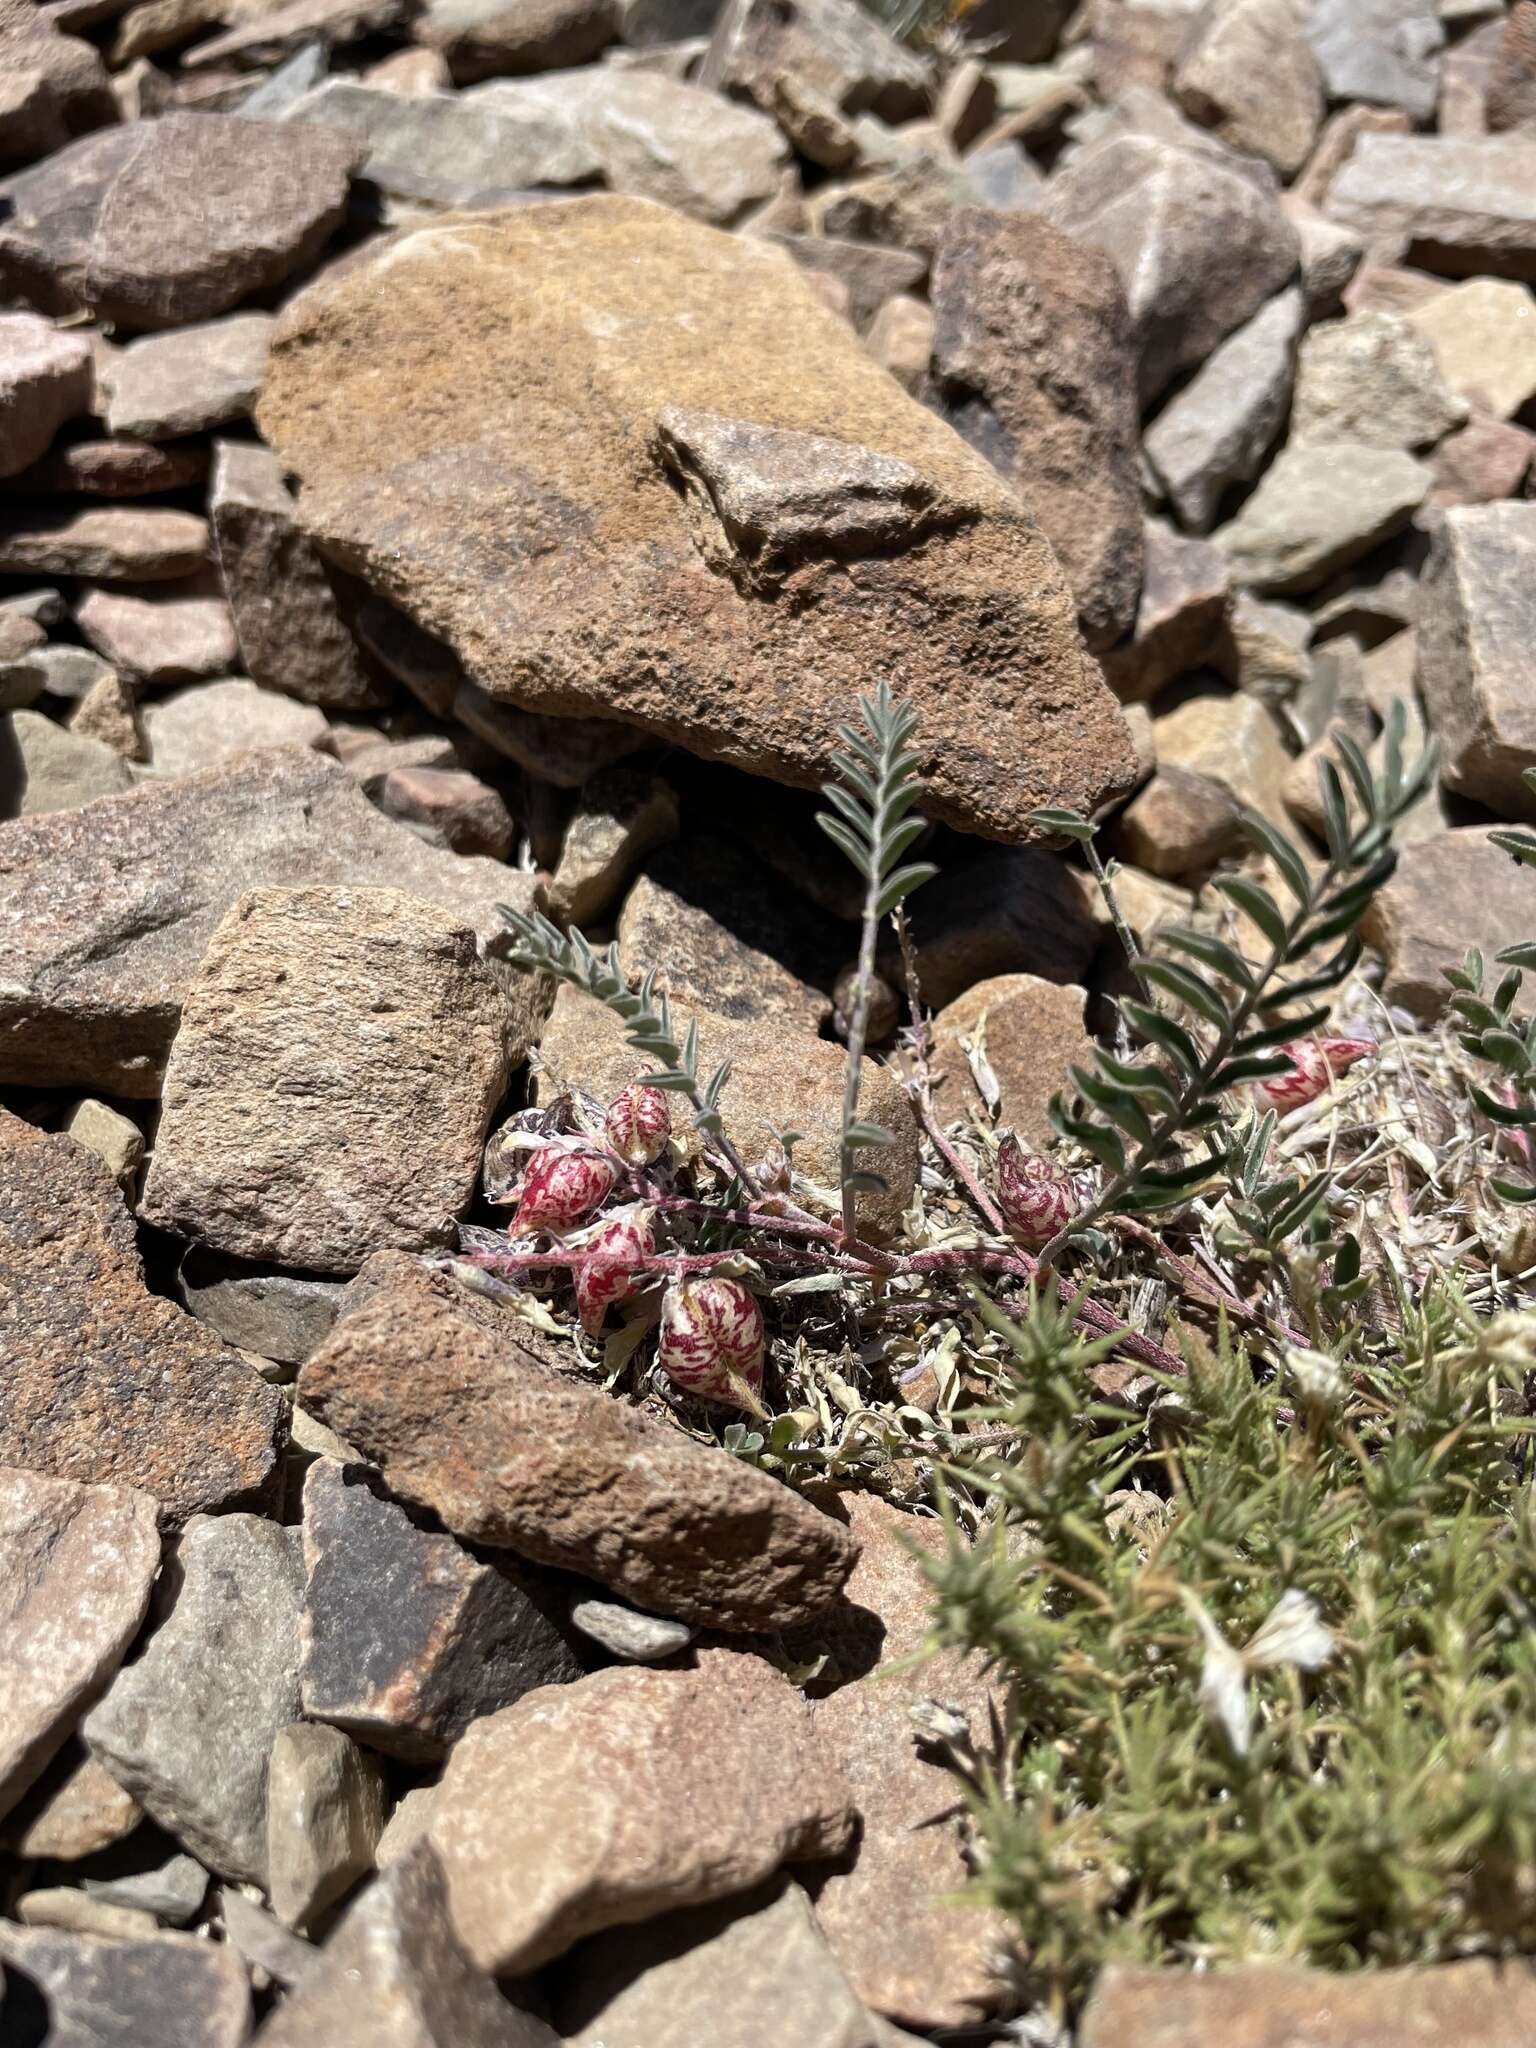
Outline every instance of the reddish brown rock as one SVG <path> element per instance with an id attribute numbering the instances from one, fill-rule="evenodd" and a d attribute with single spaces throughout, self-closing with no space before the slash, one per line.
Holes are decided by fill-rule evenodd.
<path id="1" fill-rule="evenodd" d="M 10 477 L 44 455 L 59 427 L 90 409 L 93 385 L 92 356 L 86 337 L 62 331 L 48 321 L 26 313 L 0 314 L 0 476 Z"/>
<path id="2" fill-rule="evenodd" d="M 790 4 L 774 4 L 774 0 L 746 0 L 744 5 L 721 11 L 706 69 L 708 80 L 745 94 L 776 118 L 804 157 L 834 170 L 852 164 L 858 152 L 857 115 L 870 113 L 889 123 L 925 112 L 926 77 L 920 60 L 900 44 L 880 22 L 848 0 L 790 0 Z"/>
<path id="3" fill-rule="evenodd" d="M 1108 255 L 1073 240 L 1037 216 L 963 209 L 950 216 L 940 243 L 932 283 L 935 320 L 931 392 L 943 416 L 1002 472 L 1030 508 L 1056 552 L 1077 601 L 1079 621 L 1091 649 L 1109 647 L 1132 628 L 1140 589 L 1142 552 L 1135 356 L 1126 297 Z"/>
<path id="4" fill-rule="evenodd" d="M 504 1707 L 532 1689 L 576 1679 L 582 1668 L 550 1616 L 556 1599 L 535 1573 L 483 1560 L 391 1499 L 366 1471 L 321 1458 L 309 1469 L 304 1488 L 304 1542 L 307 1582 L 301 1626 L 301 1689 L 306 1716 L 342 1728 L 371 1747 L 418 1764 L 441 1760 L 473 1720 Z"/>
<path id="5" fill-rule="evenodd" d="M 1206 667 L 1225 666 L 1229 648 L 1229 619 L 1233 603 L 1230 570 L 1220 550 L 1209 542 L 1180 536 L 1161 521 L 1147 521 L 1145 571 L 1135 629 L 1130 639 L 1101 657 L 1106 679 L 1124 702 L 1146 701 L 1179 675 Z"/>
<path id="6" fill-rule="evenodd" d="M 844 1847 L 854 1827 L 846 1782 L 820 1751 L 806 1702 L 771 1666 L 753 1654 L 717 1649 L 701 1652 L 692 1671 L 609 1668 L 569 1686 L 546 1688 L 473 1725 L 452 1754 L 427 1834 L 447 1872 L 450 1907 L 459 1936 L 481 1968 L 520 1975 L 601 1929 L 750 1889 L 785 1862 L 819 1861 Z"/>
<path id="7" fill-rule="evenodd" d="M 0 1079 L 50 1086 L 77 1083 L 113 1094 L 156 1095 L 187 989 L 220 919 L 250 889 L 328 884 L 396 888 L 441 907 L 499 945 L 504 935 L 497 902 L 531 905 L 534 882 L 495 863 L 464 859 L 426 845 L 404 828 L 380 816 L 340 764 L 298 746 L 261 750 L 167 783 L 150 783 L 89 808 L 0 826 L 0 955 L 8 964 L 0 995 Z"/>
<path id="8" fill-rule="evenodd" d="M 1492 134 L 1509 131 L 1536 132 L 1536 4 L 1531 0 L 1515 0 L 1501 33 L 1485 99 L 1486 125 Z"/>
<path id="9" fill-rule="evenodd" d="M 853 694 L 894 673 L 919 714 L 925 802 L 937 816 L 995 838 L 1025 836 L 1031 810 L 1049 800 L 1091 809 L 1134 774 L 1128 735 L 1080 647 L 1070 594 L 1037 527 L 987 463 L 873 365 L 854 333 L 825 309 L 782 252 L 752 238 L 726 236 L 639 201 L 601 196 L 485 215 L 451 230 L 426 226 L 296 300 L 284 313 L 258 418 L 299 484 L 300 518 L 321 547 L 452 645 L 476 684 L 527 709 L 615 716 L 692 750 L 791 783 L 818 784 Z"/>
<path id="10" fill-rule="evenodd" d="M 76 622 L 85 638 L 120 674 L 156 689 L 224 676 L 236 665 L 239 651 L 229 608 L 218 578 L 212 573 L 173 584 L 139 589 L 87 589 L 75 607 Z"/>
<path id="11" fill-rule="evenodd" d="M 69 1742 L 6 1820 L 0 1842 L 23 1858 L 69 1862 L 81 1860 L 128 1837 L 142 1820 L 142 1809 L 95 1758 L 85 1752 L 76 1740 Z"/>
<path id="12" fill-rule="evenodd" d="M 592 1576 L 643 1608 L 732 1630 L 767 1630 L 805 1619 L 834 1599 L 854 1561 L 854 1547 L 836 1523 L 775 1482 L 561 1372 L 532 1328 L 397 1253 L 372 1259 L 357 1284 L 356 1302 L 301 1371 L 303 1405 L 378 1464 L 392 1492 L 435 1513 L 458 1536 Z"/>
<path id="13" fill-rule="evenodd" d="M 267 1497 L 276 1481 L 284 1427 L 284 1403 L 253 1371 L 171 1303 L 145 1291 L 132 1220 L 106 1166 L 82 1147 L 0 1113 L 0 1367 L 8 1392 L 0 1414 L 0 1461 L 64 1479 L 131 1486 L 153 1495 L 171 1523 L 205 1509 L 237 1506 Z"/>
<path id="14" fill-rule="evenodd" d="M 156 330 L 214 316 L 314 259 L 342 218 L 350 174 L 363 157 L 363 143 L 338 131 L 179 111 L 148 122 L 130 122 L 82 139 L 0 184 L 7 215 L 0 223 L 0 288 L 49 314 L 87 311 L 127 328 Z"/>
<path id="15" fill-rule="evenodd" d="M 440 834 L 454 852 L 505 861 L 511 856 L 516 824 L 499 792 L 472 774 L 456 769 L 425 767 L 397 767 L 373 781 L 364 782 L 370 796 L 385 815 Z"/>
<path id="16" fill-rule="evenodd" d="M 1222 2048 L 1405 2048 L 1409 2042 L 1438 2042 L 1459 2048 L 1524 2048 L 1536 2029 L 1536 1973 L 1525 1963 L 1476 1960 L 1433 1966 L 1336 1973 L 1275 1961 L 1201 1972 L 1111 1966 L 1099 1977 L 1080 2024 L 1079 2048 L 1190 2048 L 1194 2042 L 1222 2043 Z"/>
<path id="17" fill-rule="evenodd" d="M 1387 968 L 1381 991 L 1384 1001 L 1404 1007 L 1422 1021 L 1434 1021 L 1446 1008 L 1451 992 L 1443 971 L 1462 966 L 1469 948 L 1479 948 L 1489 960 L 1516 937 L 1536 930 L 1536 875 L 1492 844 L 1485 829 L 1466 827 L 1430 836 L 1404 850 L 1394 874 L 1375 898 L 1361 925 L 1362 936 L 1383 956 Z"/>
<path id="18" fill-rule="evenodd" d="M 178 490 L 201 481 L 207 474 L 209 459 L 206 446 L 197 440 L 159 444 L 122 438 L 77 440 L 58 446 L 6 482 L 6 490 L 29 494 L 50 495 L 80 494 L 108 498 L 129 498 Z"/>
<path id="19" fill-rule="evenodd" d="M 173 581 L 196 574 L 208 557 L 209 536 L 206 522 L 197 515 L 166 507 L 109 506 L 57 512 L 31 508 L 0 518 L 0 572 L 26 575 L 73 576 L 110 581 L 143 582 Z"/>
<path id="20" fill-rule="evenodd" d="M 446 59 L 453 82 L 460 85 L 495 76 L 513 76 L 586 65 L 614 40 L 617 28 L 617 0 L 433 0 L 420 26 L 420 39 Z"/>
<path id="21" fill-rule="evenodd" d="M 69 139 L 117 118 L 110 82 L 98 51 L 85 39 L 60 32 L 60 24 L 33 0 L 3 0 L 0 10 L 0 167 L 23 163 L 61 147 Z"/>
<path id="22" fill-rule="evenodd" d="M 138 1211 L 145 1220 L 226 1253 L 319 1271 L 354 1272 L 375 1249 L 419 1249 L 454 1241 L 453 1221 L 473 1196 L 488 1123 L 526 1046 L 544 998 L 531 977 L 518 977 L 515 1003 L 478 958 L 474 931 L 442 909 L 397 890 L 333 886 L 254 890 L 230 907 L 190 981 L 165 1077 L 156 1143 Z"/>
<path id="23" fill-rule="evenodd" d="M 13 1468 L 0 1468 L 0 1812 L 8 1811 L 38 1776 L 92 1699 L 105 1686 L 139 1627 L 161 1559 L 156 1503 L 148 1494 L 119 1486 L 86 1486 Z"/>

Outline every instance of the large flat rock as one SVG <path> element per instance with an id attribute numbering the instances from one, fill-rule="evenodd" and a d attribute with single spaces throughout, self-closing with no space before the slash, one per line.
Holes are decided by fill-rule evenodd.
<path id="1" fill-rule="evenodd" d="M 136 1488 L 155 1497 L 166 1519 L 262 1501 L 273 1491 L 285 1429 L 283 1401 L 239 1356 L 220 1345 L 196 1320 L 145 1288 L 132 1220 L 107 1165 L 69 1137 L 44 1134 L 0 1111 L 0 1430 L 0 1463 L 63 1479 Z"/>
<path id="2" fill-rule="evenodd" d="M 259 750 L 168 783 L 152 784 L 72 810 L 11 822 L 0 833 L 0 1080 L 47 1086 L 82 1085 L 130 1097 L 156 1094 L 187 989 L 218 923 L 233 903 L 253 888 L 334 882 L 394 887 L 450 910 L 487 938 L 501 932 L 495 902 L 530 903 L 533 881 L 484 858 L 464 859 L 429 845 L 376 810 L 341 765 L 303 746 Z"/>
<path id="3" fill-rule="evenodd" d="M 1091 809 L 1134 779 L 1131 740 L 1076 632 L 1072 594 L 1034 519 L 984 460 L 880 371 L 780 249 L 730 237 L 640 200 L 604 196 L 446 220 L 401 237 L 375 258 L 308 291 L 283 314 L 259 414 L 262 429 L 300 485 L 300 517 L 323 548 L 454 648 L 472 679 L 494 696 L 541 712 L 614 716 L 705 756 L 789 783 L 818 784 L 854 695 L 889 677 L 919 711 L 926 808 L 960 827 L 1007 840 L 1027 836 L 1029 811 L 1047 801 Z"/>

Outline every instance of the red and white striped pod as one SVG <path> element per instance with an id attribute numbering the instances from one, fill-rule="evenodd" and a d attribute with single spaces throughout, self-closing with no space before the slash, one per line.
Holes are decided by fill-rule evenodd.
<path id="1" fill-rule="evenodd" d="M 530 1161 L 510 1228 L 513 1236 L 539 1230 L 561 1233 L 587 1220 L 611 1192 L 617 1179 L 617 1169 L 607 1158 L 588 1148 L 555 1142 L 541 1148 Z"/>
<path id="2" fill-rule="evenodd" d="M 735 1279 L 708 1275 L 673 1279 L 663 1296 L 657 1359 L 658 1367 L 681 1391 L 745 1408 L 732 1378 L 742 1382 L 755 1395 L 762 1387 L 765 1340 L 764 1317 L 758 1300 L 744 1284 Z"/>
<path id="3" fill-rule="evenodd" d="M 1002 1139 L 996 1160 L 999 1207 L 1011 1230 L 1026 1243 L 1045 1244 L 1066 1226 L 1082 1205 L 1077 1179 L 1065 1168 L 1038 1153 L 1028 1152 L 1011 1132 Z"/>
<path id="4" fill-rule="evenodd" d="M 598 1334 L 609 1306 L 631 1298 L 643 1278 L 639 1263 L 651 1255 L 653 1209 L 643 1205 L 633 1205 L 616 1211 L 599 1225 L 585 1246 L 585 1258 L 574 1274 L 575 1297 L 582 1328 L 589 1336 Z"/>
<path id="5" fill-rule="evenodd" d="M 608 1142 L 625 1162 L 635 1167 L 653 1164 L 665 1150 L 671 1131 L 671 1115 L 666 1091 L 643 1083 L 628 1085 L 608 1106 L 604 1121 L 604 1134 Z"/>
<path id="6" fill-rule="evenodd" d="M 1332 1078 L 1345 1072 L 1359 1060 L 1379 1051 L 1375 1041 L 1359 1038 L 1331 1037 L 1292 1041 L 1276 1049 L 1290 1060 L 1291 1071 L 1252 1083 L 1253 1093 L 1261 1109 L 1274 1109 L 1282 1115 L 1315 1100 L 1327 1091 Z"/>

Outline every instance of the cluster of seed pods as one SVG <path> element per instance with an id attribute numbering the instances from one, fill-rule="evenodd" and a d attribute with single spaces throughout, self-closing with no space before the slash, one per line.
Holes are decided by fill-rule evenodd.
<path id="1" fill-rule="evenodd" d="M 1303 1039 L 1286 1043 L 1278 1049 L 1290 1061 L 1290 1071 L 1252 1083 L 1253 1093 L 1261 1110 L 1273 1109 L 1282 1115 L 1315 1100 L 1327 1091 L 1333 1079 L 1344 1073 L 1358 1061 L 1379 1051 L 1375 1040 L 1347 1037 L 1327 1037 L 1319 1039 Z"/>
<path id="2" fill-rule="evenodd" d="M 651 1166 L 665 1150 L 672 1129 L 666 1092 L 639 1082 L 622 1090 L 603 1113 L 603 1146 L 582 1137 L 551 1138 L 533 1155 L 523 1179 L 509 1234 L 543 1232 L 562 1237 L 591 1223 L 618 1184 L 623 1166 Z M 657 1366 L 676 1387 L 693 1395 L 753 1410 L 762 1384 L 765 1336 L 762 1312 L 755 1296 L 739 1281 L 726 1276 L 676 1276 L 667 1282 L 661 1308 Z M 597 1335 L 609 1307 L 636 1293 L 653 1252 L 654 1208 L 640 1201 L 612 1211 L 578 1240 L 582 1257 L 573 1274 L 577 1310 L 584 1332 Z"/>

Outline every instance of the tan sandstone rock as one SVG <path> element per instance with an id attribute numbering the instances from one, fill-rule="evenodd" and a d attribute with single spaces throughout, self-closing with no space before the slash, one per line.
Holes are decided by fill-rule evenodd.
<path id="1" fill-rule="evenodd" d="M 925 802 L 935 815 L 995 838 L 1026 837 L 1030 810 L 1049 800 L 1091 810 L 1132 780 L 1130 740 L 1076 633 L 1072 598 L 1045 538 L 988 464 L 881 372 L 781 251 L 757 239 L 728 237 L 640 200 L 599 197 L 434 222 L 305 294 L 284 313 L 259 414 L 263 431 L 300 482 L 299 517 L 323 549 L 453 646 L 473 681 L 497 697 L 539 711 L 612 715 L 703 754 L 791 783 L 819 784 L 852 694 L 892 675 L 921 715 Z"/>

